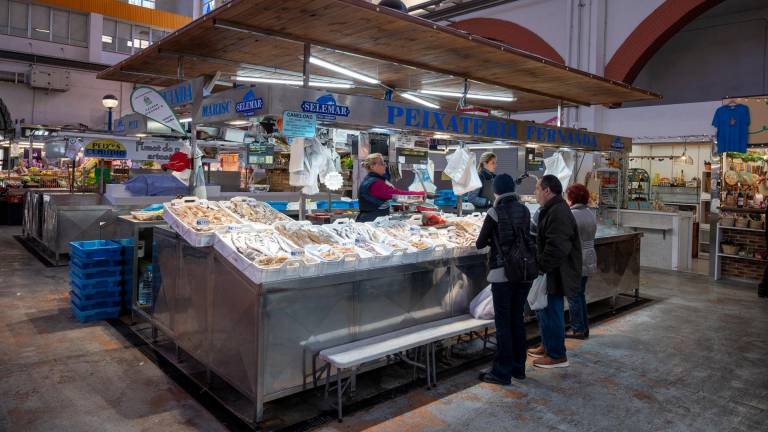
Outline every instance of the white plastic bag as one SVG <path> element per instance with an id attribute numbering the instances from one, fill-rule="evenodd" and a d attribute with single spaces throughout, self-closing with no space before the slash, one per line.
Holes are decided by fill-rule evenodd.
<path id="1" fill-rule="evenodd" d="M 494 318 L 494 312 L 492 292 L 492 286 L 489 285 L 479 293 L 470 303 L 470 314 L 477 319 L 489 320 Z"/>
<path id="2" fill-rule="evenodd" d="M 453 153 L 446 156 L 447 165 L 443 172 L 447 176 L 453 181 L 456 182 L 460 180 L 464 174 L 466 168 L 469 163 L 471 154 L 463 148 L 459 148 Z"/>
<path id="3" fill-rule="evenodd" d="M 534 311 L 541 310 L 547 307 L 548 303 L 547 296 L 547 289 L 546 274 L 537 277 L 533 282 L 527 298 L 530 308 Z"/>
<path id="4" fill-rule="evenodd" d="M 475 155 L 471 153 L 469 161 L 461 178 L 458 182 L 454 181 L 453 184 L 453 190 L 456 195 L 461 195 L 479 188 L 482 187 L 482 182 L 479 177 L 479 175 L 475 167 L 476 159 Z"/>
<path id="5" fill-rule="evenodd" d="M 565 189 L 570 183 L 573 171 L 572 167 L 573 165 L 573 156 L 559 152 L 544 160 L 544 163 L 546 168 L 545 175 L 555 175 L 560 181 Z"/>

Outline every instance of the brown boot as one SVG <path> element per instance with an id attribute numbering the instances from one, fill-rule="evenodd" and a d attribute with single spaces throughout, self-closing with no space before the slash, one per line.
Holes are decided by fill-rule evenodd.
<path id="1" fill-rule="evenodd" d="M 533 361 L 533 366 L 547 369 L 568 367 L 569 363 L 566 356 L 560 359 L 554 359 L 548 356 L 543 356 L 545 357 L 538 358 Z"/>
<path id="2" fill-rule="evenodd" d="M 534 358 L 540 358 L 546 356 L 546 354 L 543 343 L 541 344 L 536 347 L 528 350 L 527 353 L 530 356 Z"/>

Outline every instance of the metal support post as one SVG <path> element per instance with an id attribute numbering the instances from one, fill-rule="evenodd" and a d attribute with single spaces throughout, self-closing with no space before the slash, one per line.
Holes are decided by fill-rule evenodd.
<path id="1" fill-rule="evenodd" d="M 308 89 L 310 78 L 310 66 L 311 48 L 311 44 L 305 42 L 304 47 L 303 72 L 303 87 Z"/>
<path id="2" fill-rule="evenodd" d="M 190 141 L 191 153 L 190 158 L 192 161 L 190 171 L 190 177 L 188 182 L 189 188 L 189 195 L 193 195 L 194 193 L 196 174 L 196 169 L 195 158 L 198 149 L 197 145 L 196 130 L 196 126 L 193 122 L 191 125 Z"/>
<path id="3" fill-rule="evenodd" d="M 557 126 L 560 127 L 562 126 L 563 108 L 562 104 L 562 100 L 560 100 L 559 102 L 558 100 L 557 111 Z"/>

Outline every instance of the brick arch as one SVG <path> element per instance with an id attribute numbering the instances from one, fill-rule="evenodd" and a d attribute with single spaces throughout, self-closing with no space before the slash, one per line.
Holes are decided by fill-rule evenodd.
<path id="1" fill-rule="evenodd" d="M 635 80 L 642 69 L 658 50 L 685 26 L 705 12 L 722 2 L 724 0 L 666 0 L 638 25 L 622 44 L 606 65 L 604 73 L 606 78 L 631 84 Z"/>
<path id="2" fill-rule="evenodd" d="M 451 27 L 489 39 L 495 40 L 509 45 L 515 48 L 520 49 L 559 63 L 565 64 L 564 60 L 554 48 L 537 34 L 526 28 L 510 21 L 490 18 L 472 18 L 450 24 Z"/>

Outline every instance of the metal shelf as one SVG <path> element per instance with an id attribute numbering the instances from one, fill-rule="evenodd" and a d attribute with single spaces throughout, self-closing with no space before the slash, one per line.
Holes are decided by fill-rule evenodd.
<path id="1" fill-rule="evenodd" d="M 726 230 L 734 230 L 745 231 L 758 232 L 763 233 L 765 229 L 740 228 L 742 227 L 727 227 L 719 225 L 717 226 L 720 228 Z"/>
<path id="2" fill-rule="evenodd" d="M 745 260 L 761 262 L 768 262 L 768 260 L 759 259 L 759 258 L 750 257 L 746 257 L 735 255 L 731 255 L 720 253 L 718 253 L 718 256 L 732 258 Z"/>

